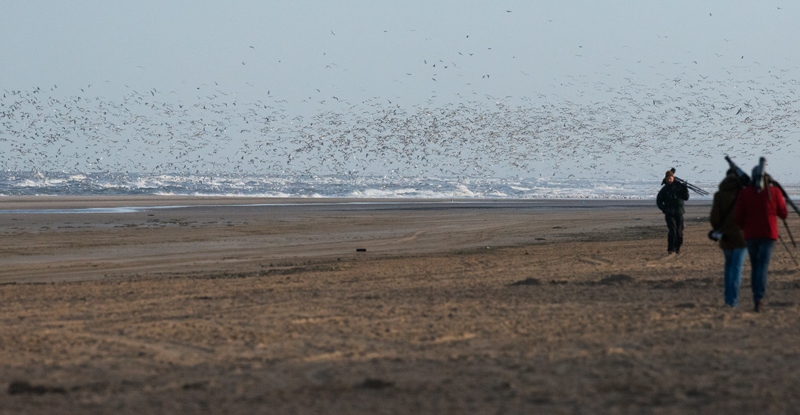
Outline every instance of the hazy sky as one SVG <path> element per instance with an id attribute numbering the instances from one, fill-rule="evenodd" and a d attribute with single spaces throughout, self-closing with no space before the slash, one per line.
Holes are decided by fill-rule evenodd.
<path id="1" fill-rule="evenodd" d="M 720 78 L 736 66 L 794 69 L 800 64 L 800 5 L 793 2 L 756 1 L 496 1 L 414 1 L 392 2 L 356 1 L 131 1 L 3 1 L 0 7 L 5 22 L 0 28 L 0 80 L 4 89 L 56 85 L 75 88 L 109 81 L 118 87 L 125 84 L 142 88 L 154 87 L 171 90 L 216 81 L 232 91 L 266 93 L 288 97 L 310 95 L 320 89 L 322 95 L 363 93 L 384 97 L 405 99 L 476 92 L 498 96 L 556 92 L 568 76 L 582 76 L 608 83 L 632 75 L 645 79 L 694 72 Z"/>
<path id="2" fill-rule="evenodd" d="M 500 1 L 486 2 L 458 0 L 385 2 L 365 1 L 100 1 L 0 1 L 0 58 L 0 88 L 7 91 L 57 88 L 52 94 L 94 94 L 113 98 L 133 89 L 144 91 L 154 88 L 178 99 L 192 97 L 200 87 L 217 89 L 247 100 L 265 99 L 287 100 L 287 108 L 305 113 L 327 110 L 334 99 L 358 102 L 372 97 L 406 107 L 424 103 L 435 106 L 493 97 L 531 98 L 582 103 L 605 103 L 629 85 L 666 94 L 679 82 L 750 83 L 780 88 L 783 81 L 800 79 L 800 3 L 783 1 Z M 789 162 L 775 155 L 776 165 Z"/>

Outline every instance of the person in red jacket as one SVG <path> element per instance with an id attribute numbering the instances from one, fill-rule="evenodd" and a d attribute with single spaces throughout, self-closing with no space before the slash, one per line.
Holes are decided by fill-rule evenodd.
<path id="1" fill-rule="evenodd" d="M 762 173 L 761 168 L 757 166 L 753 170 L 752 174 L 753 182 L 739 192 L 734 214 L 734 222 L 743 230 L 751 264 L 751 280 L 755 311 L 760 312 L 763 307 L 763 299 L 766 287 L 767 272 L 772 252 L 775 242 L 778 238 L 778 229 L 777 218 L 787 219 L 787 212 L 786 203 L 781 192 L 778 188 L 769 185 L 769 178 L 765 173 L 764 188 L 760 190 L 757 185 Z"/>

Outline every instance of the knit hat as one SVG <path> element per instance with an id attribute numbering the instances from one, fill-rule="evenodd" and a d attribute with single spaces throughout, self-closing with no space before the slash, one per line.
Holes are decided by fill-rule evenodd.
<path id="1" fill-rule="evenodd" d="M 667 171 L 665 175 L 665 179 L 670 177 L 674 177 L 674 173 L 670 170 L 671 171 Z"/>

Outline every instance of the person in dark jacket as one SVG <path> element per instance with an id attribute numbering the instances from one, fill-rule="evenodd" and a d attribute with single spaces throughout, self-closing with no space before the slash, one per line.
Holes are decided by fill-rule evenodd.
<path id="1" fill-rule="evenodd" d="M 684 221 L 683 216 L 685 212 L 684 205 L 684 201 L 689 200 L 689 192 L 687 187 L 682 183 L 675 181 L 673 171 L 667 171 L 663 182 L 664 185 L 657 195 L 657 207 L 664 213 L 668 228 L 668 254 L 678 254 L 683 241 Z"/>
<path id="2" fill-rule="evenodd" d="M 725 260 L 724 273 L 724 294 L 725 304 L 731 307 L 737 307 L 743 266 L 747 251 L 747 247 L 743 231 L 735 224 L 733 212 L 741 186 L 735 170 L 731 169 L 727 173 L 725 178 L 719 185 L 719 189 L 714 195 L 710 218 L 710 223 L 714 230 L 721 231 L 722 235 L 719 241 L 720 247 L 723 251 Z"/>
<path id="3" fill-rule="evenodd" d="M 766 187 L 760 191 L 753 183 L 740 191 L 734 213 L 734 222 L 743 229 L 751 264 L 751 279 L 755 311 L 760 312 L 763 307 L 763 298 L 765 293 L 767 272 L 774 244 L 778 237 L 778 231 L 777 218 L 786 219 L 788 214 L 785 200 L 781 192 L 778 188 L 769 185 L 769 180 L 766 180 Z M 753 170 L 753 178 L 761 177 L 760 167 L 756 166 Z"/>

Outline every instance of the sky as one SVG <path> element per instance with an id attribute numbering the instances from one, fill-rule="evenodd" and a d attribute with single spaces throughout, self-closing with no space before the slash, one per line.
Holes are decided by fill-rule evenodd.
<path id="1" fill-rule="evenodd" d="M 599 160 L 597 152 L 629 151 L 635 142 L 629 139 L 617 147 L 582 145 L 552 151 L 570 174 L 596 174 L 575 156 L 584 147 L 607 172 L 609 164 L 639 177 L 643 168 L 661 173 L 665 164 L 702 171 L 703 165 L 723 159 L 711 150 L 719 144 L 752 165 L 760 154 L 768 154 L 772 166 L 784 176 L 800 183 L 800 173 L 793 172 L 797 134 L 798 106 L 794 93 L 800 74 L 800 3 L 780 1 L 494 1 L 415 1 L 393 2 L 353 1 L 141 1 L 133 2 L 111 1 L 3 1 L 0 8 L 5 23 L 0 26 L 0 89 L 8 93 L 40 89 L 51 97 L 99 97 L 117 102 L 134 91 L 164 102 L 198 102 L 218 94 L 243 102 L 280 102 L 283 112 L 308 118 L 324 112 L 345 113 L 368 101 L 409 111 L 475 103 L 521 107 L 552 105 L 566 114 L 626 102 L 626 110 L 599 111 L 601 115 L 634 125 L 641 120 L 641 136 L 652 138 L 651 149 L 668 140 L 669 154 L 630 150 L 641 161 L 622 167 L 619 156 Z M 652 100 L 655 106 L 671 101 L 686 115 L 677 121 L 659 120 L 656 134 L 650 136 L 639 106 Z M 571 116 L 594 126 L 588 135 L 607 142 L 607 125 L 592 124 L 597 116 Z M 722 131 L 739 109 L 752 112 L 739 129 Z M 701 126 L 701 142 L 689 141 L 693 129 L 680 136 L 669 136 L 689 123 Z M 484 174 L 514 173 L 501 159 L 490 160 L 497 166 Z M 9 140 L 24 145 L 16 127 L 0 131 Z M 716 113 L 708 119 L 694 108 L 707 104 Z M 697 177 L 715 178 L 719 171 L 715 166 Z M 699 146 L 701 155 L 685 154 L 688 146 Z M 582 128 L 564 124 L 564 130 L 551 138 Z M 744 124 L 761 121 L 756 131 Z M 724 146 L 731 137 L 746 137 Z"/>

